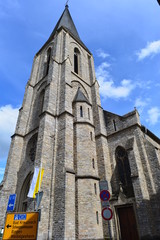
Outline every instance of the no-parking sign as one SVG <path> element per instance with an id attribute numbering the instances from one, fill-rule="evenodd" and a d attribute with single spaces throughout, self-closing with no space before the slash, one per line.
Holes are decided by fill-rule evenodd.
<path id="1" fill-rule="evenodd" d="M 102 190 L 100 193 L 100 197 L 102 201 L 109 201 L 110 197 L 110 194 L 108 190 Z"/>
<path id="2" fill-rule="evenodd" d="M 102 202 L 102 207 L 105 207 L 102 209 L 102 213 L 101 213 L 104 220 L 108 220 L 112 219 L 113 214 L 111 208 L 109 206 L 110 192 L 107 190 L 102 190 L 100 193 L 100 198 Z M 105 202 L 108 203 L 108 206 L 103 206 L 104 201 Z"/>

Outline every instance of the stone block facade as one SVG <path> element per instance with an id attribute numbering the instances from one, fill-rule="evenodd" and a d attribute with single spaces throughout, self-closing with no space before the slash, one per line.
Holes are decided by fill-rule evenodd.
<path id="1" fill-rule="evenodd" d="M 27 83 L 23 103 L 19 113 L 15 134 L 13 135 L 4 178 L 0 186 L 0 225 L 3 227 L 8 198 L 11 193 L 17 193 L 16 211 L 33 211 L 35 207 L 35 200 L 27 197 L 35 167 L 43 165 L 44 173 L 41 189 L 44 194 L 40 205 L 41 213 L 41 221 L 39 222 L 38 239 L 72 240 L 76 239 L 83 240 L 89 239 L 96 240 L 111 238 L 117 240 L 124 239 L 124 229 L 128 229 L 133 232 L 131 240 L 160 238 L 160 209 L 159 205 L 160 179 L 160 139 L 140 124 L 139 113 L 135 110 L 123 116 L 108 112 L 102 109 L 100 100 L 99 87 L 95 74 L 93 56 L 80 39 L 71 17 L 67 5 L 62 15 L 49 39 L 35 56 L 30 79 Z M 106 180 L 106 188 L 111 192 L 110 206 L 113 212 L 113 218 L 109 223 L 103 220 L 101 214 L 103 207 L 99 196 L 100 192 L 99 183 Z M 126 213 L 130 216 L 127 222 L 124 217 Z M 131 224 L 126 226 L 132 220 Z"/>

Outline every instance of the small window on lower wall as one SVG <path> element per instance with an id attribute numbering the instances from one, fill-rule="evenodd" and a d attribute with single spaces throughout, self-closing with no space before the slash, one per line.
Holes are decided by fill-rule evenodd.
<path id="1" fill-rule="evenodd" d="M 80 108 L 80 117 L 83 117 L 83 109 L 81 105 Z"/>
<path id="2" fill-rule="evenodd" d="M 96 196 L 97 194 L 97 190 L 96 183 L 94 183 L 94 189 Z"/>
<path id="3" fill-rule="evenodd" d="M 113 120 L 114 130 L 117 131 L 116 123 L 115 120 Z"/>
<path id="4" fill-rule="evenodd" d="M 90 121 L 90 111 L 88 107 L 88 118 Z"/>
<path id="5" fill-rule="evenodd" d="M 93 157 L 92 162 L 92 166 L 94 170 L 95 168 L 95 162 Z"/>
<path id="6" fill-rule="evenodd" d="M 91 131 L 90 133 L 90 138 L 92 142 L 93 140 L 93 135 Z"/>
<path id="7" fill-rule="evenodd" d="M 98 211 L 96 211 L 96 216 L 97 224 L 99 224 L 99 218 Z"/>

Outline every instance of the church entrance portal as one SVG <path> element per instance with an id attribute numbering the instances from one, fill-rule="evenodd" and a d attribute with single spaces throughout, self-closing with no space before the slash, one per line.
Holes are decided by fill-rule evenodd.
<path id="1" fill-rule="evenodd" d="M 136 220 L 134 211 L 133 206 L 127 206 L 123 207 L 117 208 L 118 218 L 119 218 L 120 234 L 120 240 L 139 240 L 139 238 L 137 228 Z"/>
<path id="2" fill-rule="evenodd" d="M 33 206 L 31 206 L 33 201 L 27 197 L 28 191 L 29 193 L 29 189 L 33 175 L 34 174 L 30 172 L 24 181 L 24 182 L 21 189 L 19 202 L 18 211 L 20 211 L 24 212 L 30 209 L 28 208 L 31 207 L 33 208 Z"/>

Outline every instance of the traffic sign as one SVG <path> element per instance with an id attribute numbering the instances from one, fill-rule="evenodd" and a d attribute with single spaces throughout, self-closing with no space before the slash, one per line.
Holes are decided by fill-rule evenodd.
<path id="1" fill-rule="evenodd" d="M 36 240 L 37 238 L 38 220 L 38 212 L 26 212 L 24 213 L 7 213 L 4 231 L 3 238 L 3 240 L 14 239 L 29 239 Z"/>
<path id="2" fill-rule="evenodd" d="M 112 210 L 108 207 L 109 208 L 104 208 L 102 211 L 102 216 L 104 220 L 110 220 L 111 219 L 113 215 Z"/>
<path id="3" fill-rule="evenodd" d="M 7 208 L 7 212 L 10 212 L 14 210 L 16 198 L 16 194 L 11 194 L 9 197 Z"/>
<path id="4" fill-rule="evenodd" d="M 110 194 L 108 190 L 102 190 L 100 193 L 100 197 L 102 201 L 109 201 L 110 197 Z"/>
<path id="5" fill-rule="evenodd" d="M 99 183 L 100 191 L 104 190 L 108 190 L 108 182 L 105 180 L 100 180 Z"/>

